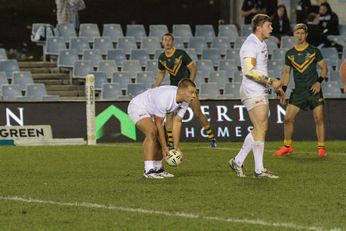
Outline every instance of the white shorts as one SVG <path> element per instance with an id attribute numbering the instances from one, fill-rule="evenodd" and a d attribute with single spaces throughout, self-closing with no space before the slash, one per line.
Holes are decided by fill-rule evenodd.
<path id="1" fill-rule="evenodd" d="M 245 107 L 246 107 L 247 111 L 249 111 L 254 108 L 261 105 L 266 105 L 270 102 L 268 102 L 268 97 L 265 95 L 261 95 L 259 96 L 255 96 L 250 98 L 242 99 L 242 102 Z"/>
<path id="2" fill-rule="evenodd" d="M 144 118 L 151 118 L 151 115 L 143 108 L 138 105 L 130 103 L 128 107 L 128 114 L 131 119 L 135 122 L 135 124 L 140 120 Z"/>

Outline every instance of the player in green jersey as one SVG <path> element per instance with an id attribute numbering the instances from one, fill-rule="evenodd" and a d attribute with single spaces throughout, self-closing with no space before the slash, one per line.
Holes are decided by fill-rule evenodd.
<path id="1" fill-rule="evenodd" d="M 170 74 L 170 84 L 177 86 L 181 79 L 188 78 L 194 81 L 197 73 L 197 69 L 195 64 L 184 50 L 173 47 L 174 39 L 173 34 L 167 33 L 162 36 L 162 43 L 164 48 L 164 52 L 159 56 L 158 61 L 158 71 L 155 82 L 153 86 L 155 87 L 159 86 L 165 75 L 166 71 Z M 197 117 L 208 136 L 209 141 L 212 148 L 216 148 L 216 140 L 213 132 L 210 127 L 207 117 L 203 114 L 200 108 L 200 102 L 197 96 L 190 105 L 193 111 L 195 116 Z M 168 138 L 168 142 L 169 146 L 172 146 L 173 137 L 172 134 L 172 115 L 166 115 L 166 130 Z"/>
<path id="2" fill-rule="evenodd" d="M 316 131 L 318 142 L 318 156 L 322 158 L 326 156 L 327 154 L 325 147 L 325 134 L 323 112 L 323 107 L 324 101 L 321 88 L 321 84 L 326 77 L 328 71 L 326 62 L 325 62 L 319 49 L 308 44 L 306 40 L 308 33 L 307 26 L 304 24 L 297 24 L 294 29 L 294 35 L 296 39 L 295 45 L 292 49 L 288 50 L 285 56 L 285 64 L 282 81 L 283 90 L 286 91 L 292 69 L 295 84 L 295 88 L 292 92 L 289 99 L 289 103 L 286 109 L 286 112 L 284 124 L 284 144 L 278 151 L 273 154 L 276 156 L 282 156 L 293 152 L 292 139 L 295 118 L 301 109 L 304 110 L 311 109 L 316 126 Z M 318 64 L 321 69 L 319 76 L 316 69 Z"/>

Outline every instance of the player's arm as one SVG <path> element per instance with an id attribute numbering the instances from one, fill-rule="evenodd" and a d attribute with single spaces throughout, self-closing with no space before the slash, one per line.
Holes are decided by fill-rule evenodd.
<path id="1" fill-rule="evenodd" d="M 311 87 L 310 90 L 313 94 L 316 94 L 320 92 L 321 88 L 321 84 L 325 79 L 327 75 L 328 69 L 327 65 L 324 59 L 323 59 L 318 62 L 317 61 L 317 65 L 321 67 L 320 77 L 318 79 Z"/>
<path id="2" fill-rule="evenodd" d="M 181 151 L 180 149 L 179 142 L 180 144 L 180 139 L 182 123 L 182 119 L 179 115 L 175 115 L 173 121 L 173 131 L 172 129 L 173 140 L 174 146 L 176 150 Z"/>
<path id="3" fill-rule="evenodd" d="M 257 13 L 257 11 L 255 7 L 247 11 L 243 10 L 241 10 L 241 16 L 243 17 L 253 14 Z"/>
<path id="4" fill-rule="evenodd" d="M 256 59 L 252 57 L 245 57 L 243 63 L 244 61 L 244 75 L 249 78 L 257 82 L 265 84 L 271 85 L 275 90 L 280 88 L 281 86 L 281 81 L 279 80 L 273 79 L 270 77 L 262 74 L 255 68 L 256 64 Z"/>
<path id="5" fill-rule="evenodd" d="M 163 157 L 166 157 L 168 155 L 169 151 L 167 145 L 164 129 L 163 124 L 164 118 L 159 116 L 155 116 L 155 124 L 158 131 L 159 142 L 161 146 L 162 150 Z"/>
<path id="6" fill-rule="evenodd" d="M 197 69 L 196 64 L 192 61 L 191 63 L 187 65 L 187 66 L 189 70 L 190 74 L 189 78 L 193 81 L 195 80 L 197 73 Z"/>
<path id="7" fill-rule="evenodd" d="M 159 69 L 157 73 L 155 81 L 152 87 L 156 87 L 160 86 L 160 84 L 162 81 L 165 75 L 166 70 L 165 72 L 165 70 L 161 70 Z"/>
<path id="8" fill-rule="evenodd" d="M 287 89 L 287 87 L 288 85 L 290 80 L 290 76 L 291 70 L 292 70 L 290 66 L 286 65 L 285 64 L 283 71 L 282 76 L 281 80 L 282 78 L 282 88 L 285 93 Z"/>

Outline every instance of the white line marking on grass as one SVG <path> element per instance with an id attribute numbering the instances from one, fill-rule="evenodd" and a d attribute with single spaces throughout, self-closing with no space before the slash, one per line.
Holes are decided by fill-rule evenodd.
<path id="1" fill-rule="evenodd" d="M 0 200 L 9 201 L 13 201 L 29 203 L 33 203 L 54 205 L 75 207 L 90 208 L 96 208 L 100 209 L 115 210 L 125 212 L 139 213 L 144 214 L 150 214 L 166 216 L 172 216 L 192 219 L 196 219 L 216 221 L 231 223 L 247 224 L 252 225 L 259 225 L 273 227 L 291 228 L 297 230 L 304 230 L 321 231 L 328 230 L 321 227 L 307 226 L 298 225 L 293 223 L 287 223 L 269 222 L 262 220 L 239 219 L 231 218 L 213 217 L 187 213 L 177 212 L 176 213 L 172 212 L 163 211 L 146 209 L 140 208 L 132 208 L 119 206 L 105 205 L 93 203 L 85 202 L 62 202 L 47 200 L 42 200 L 30 198 L 26 198 L 15 196 L 0 196 Z M 338 228 L 334 228 L 333 231 L 337 231 L 342 230 Z"/>

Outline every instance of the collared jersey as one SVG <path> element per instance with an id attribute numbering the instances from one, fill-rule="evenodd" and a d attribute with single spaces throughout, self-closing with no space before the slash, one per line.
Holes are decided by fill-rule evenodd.
<path id="1" fill-rule="evenodd" d="M 152 116 L 165 117 L 166 113 L 175 112 L 179 115 L 182 119 L 189 105 L 187 102 L 178 103 L 176 102 L 177 86 L 162 86 L 154 88 L 150 89 L 138 95 L 131 100 L 130 104 L 135 105 L 136 107 L 144 109 L 148 114 Z"/>
<path id="2" fill-rule="evenodd" d="M 304 89 L 309 88 L 316 82 L 319 76 L 317 72 L 317 63 L 324 59 L 319 49 L 307 43 L 307 46 L 302 49 L 298 49 L 294 47 L 286 52 L 285 59 L 285 64 L 289 66 L 293 69 L 293 75 L 295 84 L 295 88 L 299 89 L 300 88 Z"/>
<path id="3" fill-rule="evenodd" d="M 268 76 L 268 68 L 267 64 L 268 58 L 268 52 L 267 45 L 265 41 L 261 41 L 257 38 L 255 34 L 251 33 L 246 39 L 241 47 L 240 52 L 240 56 L 241 66 L 244 70 L 244 58 L 248 58 L 248 57 L 256 59 L 256 64 L 255 69 L 263 75 Z M 243 74 L 242 84 L 241 85 L 245 98 L 251 97 L 255 97 L 261 95 L 266 95 L 268 91 L 267 86 L 251 79 L 247 77 Z"/>
<path id="4" fill-rule="evenodd" d="M 189 56 L 184 50 L 173 48 L 174 50 L 171 56 L 166 56 L 165 52 L 161 53 L 161 54 L 158 59 L 158 69 L 162 71 L 165 70 L 169 72 L 171 84 L 177 86 L 180 80 L 184 78 L 189 78 L 190 72 L 188 68 L 188 66 L 192 64 L 192 60 Z"/>

